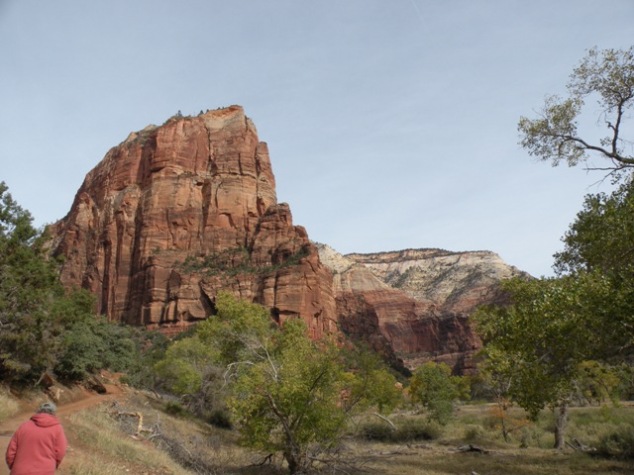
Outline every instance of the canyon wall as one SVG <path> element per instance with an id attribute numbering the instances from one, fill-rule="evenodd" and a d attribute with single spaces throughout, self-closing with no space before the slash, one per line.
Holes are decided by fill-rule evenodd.
<path id="1" fill-rule="evenodd" d="M 336 335 L 364 342 L 384 356 L 395 367 L 414 367 L 426 360 L 446 361 L 458 372 L 473 371 L 473 354 L 481 345 L 468 318 L 479 304 L 495 301 L 498 280 L 520 272 L 504 264 L 496 254 L 487 251 L 458 253 L 428 249 L 342 256 L 328 246 L 312 244 L 304 228 L 294 225 L 289 205 L 277 202 L 274 176 L 266 144 L 258 139 L 256 128 L 238 105 L 189 117 L 175 116 L 161 126 L 149 126 L 112 148 L 84 180 L 66 217 L 49 227 L 51 254 L 62 257 L 61 279 L 67 285 L 87 288 L 97 296 L 97 311 L 110 319 L 174 333 L 214 314 L 215 295 L 222 290 L 268 307 L 274 320 L 281 324 L 288 318 L 303 318 L 313 338 Z"/>

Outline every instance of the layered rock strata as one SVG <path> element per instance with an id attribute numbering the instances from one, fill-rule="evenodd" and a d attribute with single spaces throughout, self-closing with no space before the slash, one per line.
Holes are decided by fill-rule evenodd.
<path id="1" fill-rule="evenodd" d="M 520 274 L 518 270 L 506 264 L 495 253 L 484 251 L 459 253 L 432 249 L 421 249 L 369 254 L 350 254 L 342 256 L 326 245 L 319 245 L 320 258 L 333 273 L 338 312 L 342 317 L 341 326 L 345 332 L 357 338 L 375 342 L 385 340 L 407 367 L 414 368 L 423 362 L 431 360 L 445 362 L 461 373 L 475 371 L 474 353 L 482 346 L 469 317 L 479 305 L 499 301 L 498 284 L 500 280 Z"/>
<path id="2" fill-rule="evenodd" d="M 343 257 L 327 246 L 311 244 L 304 227 L 294 225 L 289 205 L 277 202 L 275 181 L 266 144 L 259 141 L 255 127 L 239 105 L 201 113 L 198 117 L 173 117 L 160 127 L 150 125 L 110 150 L 98 165 L 88 173 L 67 216 L 49 228 L 51 254 L 64 257 L 60 276 L 65 285 L 87 288 L 97 296 L 98 311 L 113 320 L 175 333 L 215 313 L 214 298 L 221 289 L 268 307 L 273 318 L 280 323 L 289 318 L 303 318 L 313 338 L 335 333 L 366 342 L 395 366 L 413 368 L 427 360 L 446 361 L 458 372 L 473 370 L 472 354 L 481 346 L 468 317 L 478 304 L 494 301 L 497 281 L 516 273 L 491 252 L 457 253 L 435 250 L 412 250 L 373 254 L 353 254 Z"/>
<path id="3" fill-rule="evenodd" d="M 274 177 L 266 144 L 259 141 L 255 127 L 241 107 L 233 106 L 192 117 L 174 117 L 160 127 L 151 126 L 128 137 L 124 142 L 110 150 L 105 157 L 86 177 L 67 216 L 51 227 L 53 254 L 65 256 L 61 276 L 64 284 L 81 286 L 94 292 L 98 299 L 99 311 L 110 319 L 137 325 L 178 329 L 212 314 L 215 294 L 220 288 L 268 306 L 277 320 L 298 317 L 305 319 L 314 337 L 337 331 L 331 273 L 320 263 L 317 252 L 302 226 L 294 226 L 288 205 L 277 203 Z"/>

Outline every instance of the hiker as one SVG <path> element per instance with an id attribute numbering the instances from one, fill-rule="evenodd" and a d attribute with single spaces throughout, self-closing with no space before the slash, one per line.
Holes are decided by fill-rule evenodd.
<path id="1" fill-rule="evenodd" d="M 67 445 L 67 440 L 63 428 L 55 415 L 56 407 L 53 403 L 47 402 L 42 404 L 34 415 L 28 421 L 21 424 L 10 440 L 6 454 L 6 462 L 10 470 L 11 475 L 35 474 L 42 475 L 53 475 L 65 456 Z"/>

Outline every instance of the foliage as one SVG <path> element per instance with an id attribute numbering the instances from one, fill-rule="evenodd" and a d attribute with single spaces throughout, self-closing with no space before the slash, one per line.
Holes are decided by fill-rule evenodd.
<path id="1" fill-rule="evenodd" d="M 61 339 L 60 351 L 54 371 L 57 376 L 66 381 L 79 381 L 84 380 L 101 369 L 106 368 L 113 371 L 128 371 L 136 369 L 139 356 L 139 350 L 128 327 L 112 324 L 103 317 L 87 314 L 85 319 L 74 322 L 64 333 Z"/>
<path id="2" fill-rule="evenodd" d="M 627 424 L 621 426 L 612 432 L 601 437 L 600 441 L 597 448 L 597 452 L 604 456 L 623 458 L 630 459 L 634 459 L 634 426 Z"/>
<path id="3" fill-rule="evenodd" d="M 618 368 L 613 368 L 596 361 L 584 361 L 578 365 L 573 396 L 578 405 L 595 404 L 599 405 L 609 401 L 617 402 L 618 396 L 618 392 L 621 382 L 619 375 Z"/>
<path id="4" fill-rule="evenodd" d="M 565 250 L 555 255 L 555 268 L 559 275 L 576 272 L 600 270 L 604 273 L 615 274 L 623 273 L 632 274 L 632 256 L 634 252 L 634 183 L 629 180 L 609 195 L 602 193 L 586 196 L 582 210 L 577 214 L 576 218 L 562 239 L 565 245 Z"/>
<path id="5" fill-rule="evenodd" d="M 64 293 L 58 281 L 55 263 L 45 259 L 42 236 L 32 225 L 32 218 L 29 212 L 22 209 L 12 198 L 5 183 L 0 181 L 0 380 L 15 382 L 23 382 L 32 381 L 52 365 L 55 352 L 55 328 L 49 312 L 50 304 Z"/>
<path id="6" fill-rule="evenodd" d="M 439 438 L 442 432 L 441 427 L 437 424 L 424 419 L 411 417 L 401 418 L 395 422 L 394 427 L 383 421 L 378 421 L 367 422 L 361 425 L 359 429 L 359 436 L 364 439 L 390 443 L 409 443 L 421 440 L 435 440 Z"/>
<path id="7" fill-rule="evenodd" d="M 631 257 L 634 251 L 634 184 L 629 180 L 609 195 L 601 194 L 586 196 L 584 207 L 564 237 L 565 250 L 555 255 L 556 261 L 555 267 L 560 275 L 569 274 L 584 282 L 589 293 L 594 294 L 595 298 L 585 300 L 588 312 L 594 314 L 595 329 L 600 330 L 592 342 L 598 345 L 596 357 L 613 360 L 626 360 L 631 354 L 634 347 L 634 265 Z M 602 286 L 605 290 L 598 295 L 593 291 Z"/>
<path id="8" fill-rule="evenodd" d="M 401 404 L 403 400 L 402 384 L 397 381 L 395 377 L 386 367 L 385 363 L 378 354 L 363 346 L 359 346 L 351 348 L 345 348 L 341 351 L 344 358 L 344 365 L 348 371 L 348 391 L 347 396 L 343 402 L 346 407 L 361 410 L 374 406 L 381 413 L 385 414 L 390 412 Z"/>
<path id="9" fill-rule="evenodd" d="M 443 424 L 447 424 L 453 412 L 453 405 L 456 400 L 468 397 L 468 389 L 465 385 L 466 379 L 459 376 L 452 376 L 450 367 L 443 363 L 427 362 L 418 368 L 414 373 L 411 379 L 409 389 L 410 396 L 413 403 L 422 405 L 428 411 L 428 419 Z"/>
<path id="10" fill-rule="evenodd" d="M 299 320 L 292 320 L 285 323 L 282 335 L 267 349 L 263 344 L 262 351 L 254 352 L 250 358 L 238 362 L 232 367 L 234 380 L 230 407 L 247 445 L 266 450 L 283 453 L 292 474 L 304 469 L 312 463 L 309 451 L 312 444 L 319 444 L 320 450 L 327 450 L 341 437 L 347 414 L 338 399 L 344 388 L 344 371 L 340 364 L 336 347 L 325 342 L 316 345 L 306 337 L 303 322 Z"/>
<path id="11" fill-rule="evenodd" d="M 232 417 L 232 423 L 240 430 L 243 443 L 251 447 L 284 454 L 291 474 L 303 470 L 313 463 L 313 455 L 330 451 L 342 436 L 346 422 L 355 409 L 375 405 L 383 409 L 394 406 L 397 399 L 395 395 L 396 380 L 369 355 L 346 356 L 331 340 L 311 341 L 302 319 L 286 320 L 281 327 L 274 324 L 267 309 L 259 305 L 236 299 L 228 293 L 220 292 L 215 299 L 217 314 L 197 326 L 194 335 L 174 343 L 156 367 L 167 386 L 178 394 L 192 396 L 206 403 L 209 417 L 221 414 L 225 400 Z M 355 362 L 349 370 L 345 364 L 346 360 Z"/>
<path id="12" fill-rule="evenodd" d="M 484 307 L 475 315 L 479 331 L 485 343 L 485 353 L 489 358 L 487 365 L 489 371 L 496 373 L 500 381 L 506 381 L 508 392 L 507 396 L 526 410 L 534 420 L 544 407 L 559 408 L 560 417 L 556 429 L 557 445 L 562 447 L 566 417 L 566 409 L 574 395 L 582 388 L 606 383 L 606 378 L 597 371 L 589 371 L 593 364 L 587 361 L 601 358 L 605 352 L 605 323 L 610 316 L 610 302 L 617 298 L 609 281 L 593 273 L 583 273 L 572 276 L 526 280 L 515 278 L 503 283 L 503 289 L 512 296 L 512 305 L 504 307 Z"/>
<path id="13" fill-rule="evenodd" d="M 57 262 L 47 257 L 44 245 L 47 237 L 32 226 L 32 216 L 13 200 L 5 184 L 0 182 L 0 380 L 15 385 L 34 383 L 47 371 L 52 371 L 63 379 L 73 381 L 85 378 L 88 374 L 104 368 L 116 370 L 129 369 L 138 364 L 138 347 L 133 338 L 132 330 L 112 324 L 94 315 L 94 297 L 86 291 L 78 290 L 65 291 L 58 278 Z"/>
<path id="14" fill-rule="evenodd" d="M 556 404 L 568 398 L 572 391 L 572 384 L 578 373 L 579 365 L 584 361 L 593 359 L 597 352 L 603 329 L 601 321 L 592 310 L 596 302 L 609 300 L 613 291 L 607 283 L 585 275 L 581 276 L 524 280 L 517 278 L 505 282 L 502 287 L 513 296 L 513 305 L 506 307 L 487 307 L 477 313 L 478 329 L 486 344 L 486 353 L 493 357 L 499 371 L 512 380 L 509 390 L 510 396 L 534 417 L 546 405 Z"/>
<path id="15" fill-rule="evenodd" d="M 309 251 L 307 247 L 302 247 L 296 253 L 281 254 L 275 257 L 273 264 L 264 264 L 256 262 L 252 259 L 250 251 L 245 247 L 236 247 L 227 249 L 200 257 L 188 257 L 182 265 L 184 270 L 190 272 L 203 272 L 206 276 L 219 275 L 233 276 L 241 274 L 264 274 L 275 271 L 282 268 L 298 265 L 303 258 L 309 255 Z"/>
<path id="16" fill-rule="evenodd" d="M 554 96 L 547 98 L 539 118 L 535 119 L 521 117 L 518 126 L 521 138 L 520 144 L 532 155 L 556 165 L 563 160 L 572 166 L 587 160 L 592 153 L 609 161 L 608 169 L 615 174 L 634 165 L 634 158 L 631 154 L 630 144 L 623 134 L 627 129 L 625 122 L 634 103 L 634 46 L 626 50 L 607 49 L 600 51 L 595 48 L 589 50 L 577 68 L 574 69 L 567 86 L 569 96 L 565 98 Z M 608 130 L 605 136 L 596 141 L 581 137 L 578 131 L 578 119 L 588 98 L 596 98 L 601 111 L 598 118 L 603 120 Z"/>

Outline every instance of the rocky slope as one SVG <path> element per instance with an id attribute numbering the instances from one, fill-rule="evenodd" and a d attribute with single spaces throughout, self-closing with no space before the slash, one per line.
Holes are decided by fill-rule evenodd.
<path id="1" fill-rule="evenodd" d="M 400 289 L 417 300 L 435 302 L 444 313 L 470 313 L 483 302 L 493 299 L 495 286 L 499 281 L 524 273 L 506 263 L 496 254 L 490 251 L 453 252 L 439 249 L 408 249 L 399 251 L 365 254 L 347 254 L 346 258 L 363 265 L 382 281 L 394 288 Z"/>
<path id="2" fill-rule="evenodd" d="M 496 281 L 515 272 L 491 252 L 456 253 L 434 250 L 410 250 L 388 253 L 342 256 L 326 246 L 312 245 L 303 226 L 294 226 L 289 205 L 277 202 L 274 178 L 266 144 L 259 141 L 256 130 L 240 106 L 203 112 L 197 117 L 173 117 L 160 127 L 149 126 L 110 150 L 99 164 L 88 173 L 67 216 L 50 227 L 52 255 L 63 256 L 61 278 L 66 285 L 90 289 L 98 298 L 98 311 L 112 320 L 177 332 L 214 313 L 214 299 L 220 289 L 269 307 L 273 318 L 281 323 L 288 318 L 303 318 L 314 338 L 341 333 L 366 342 L 398 367 L 400 357 L 410 368 L 427 359 L 445 360 L 460 371 L 472 369 L 471 355 L 480 345 L 467 318 L 477 305 L 494 299 Z"/>
<path id="3" fill-rule="evenodd" d="M 327 245 L 319 245 L 320 260 L 332 271 L 338 311 L 344 331 L 358 339 L 381 343 L 373 346 L 381 348 L 383 339 L 408 368 L 413 368 L 425 361 L 432 360 L 446 362 L 458 372 L 472 372 L 475 367 L 473 355 L 482 346 L 469 317 L 478 305 L 498 300 L 497 285 L 499 280 L 521 273 L 516 269 L 507 265 L 494 253 L 485 251 L 457 253 L 439 250 L 422 249 L 370 254 L 350 254 L 343 257 Z"/>

